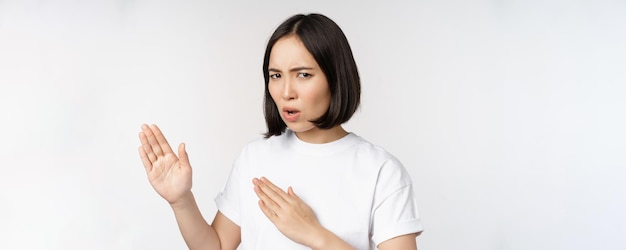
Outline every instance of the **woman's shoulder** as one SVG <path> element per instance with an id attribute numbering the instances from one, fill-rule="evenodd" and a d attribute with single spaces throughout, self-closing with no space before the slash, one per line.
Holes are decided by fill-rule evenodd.
<path id="1" fill-rule="evenodd" d="M 371 142 L 358 135 L 351 133 L 355 136 L 358 143 L 355 144 L 355 148 L 360 155 L 365 156 L 369 156 L 371 157 L 385 160 L 398 161 L 398 159 L 391 153 L 381 146 Z"/>
<path id="2" fill-rule="evenodd" d="M 359 141 L 355 149 L 356 157 L 369 162 L 374 162 L 378 172 L 381 177 L 385 176 L 386 178 L 397 179 L 404 179 L 405 182 L 408 175 L 405 167 L 399 159 L 394 155 L 381 146 L 373 143 L 361 137 L 358 137 Z"/>

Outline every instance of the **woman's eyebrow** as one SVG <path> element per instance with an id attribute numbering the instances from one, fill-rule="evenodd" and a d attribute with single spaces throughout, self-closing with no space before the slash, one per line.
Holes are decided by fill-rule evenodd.
<path id="1" fill-rule="evenodd" d="M 311 67 L 306 67 L 302 66 L 304 67 L 298 67 L 292 68 L 288 71 L 295 72 L 303 70 L 311 70 L 315 69 Z M 269 68 L 268 71 L 270 72 L 274 72 L 281 73 L 282 71 L 278 69 L 273 68 Z"/>
<path id="2" fill-rule="evenodd" d="M 313 70 L 313 68 L 309 67 L 297 67 L 290 69 L 290 71 L 295 72 L 303 70 Z"/>

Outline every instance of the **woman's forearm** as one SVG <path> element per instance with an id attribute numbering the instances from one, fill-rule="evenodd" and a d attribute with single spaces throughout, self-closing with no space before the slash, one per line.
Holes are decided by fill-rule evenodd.
<path id="1" fill-rule="evenodd" d="M 320 234 L 314 246 L 309 246 L 314 250 L 323 250 L 327 249 L 342 250 L 354 250 L 355 248 L 351 246 L 346 242 L 342 239 L 330 231 L 324 228 L 320 233 Z"/>
<path id="2" fill-rule="evenodd" d="M 215 230 L 206 221 L 201 214 L 194 197 L 190 190 L 179 202 L 171 204 L 173 210 L 181 233 L 186 243 L 190 250 L 198 250 L 202 249 L 213 250 L 221 250 L 219 238 Z"/>

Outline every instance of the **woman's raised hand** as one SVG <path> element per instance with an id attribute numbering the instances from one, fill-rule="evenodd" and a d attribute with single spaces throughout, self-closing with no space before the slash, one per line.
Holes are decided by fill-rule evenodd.
<path id="1" fill-rule="evenodd" d="M 139 148 L 139 153 L 150 183 L 157 193 L 171 204 L 175 204 L 186 194 L 191 191 L 192 183 L 192 171 L 187 154 L 185 150 L 185 146 L 182 142 L 178 148 L 178 157 L 172 150 L 169 144 L 157 126 L 153 125 L 149 126 L 143 123 L 139 137 L 142 145 Z"/>

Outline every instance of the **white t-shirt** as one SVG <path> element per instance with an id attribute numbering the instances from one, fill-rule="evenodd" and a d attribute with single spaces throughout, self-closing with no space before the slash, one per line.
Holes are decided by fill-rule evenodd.
<path id="1" fill-rule="evenodd" d="M 357 249 L 375 249 L 378 244 L 393 237 L 422 231 L 410 177 L 400 162 L 392 155 L 352 133 L 336 141 L 324 144 L 312 144 L 301 141 L 293 132 L 288 129 L 282 135 L 254 141 L 247 145 L 236 160 L 229 178 L 223 190 L 215 199 L 219 211 L 241 228 L 241 243 L 239 249 L 309 249 L 292 241 L 283 235 L 262 212 L 258 205 L 258 198 L 253 189 L 252 179 L 264 176 L 285 191 L 290 185 L 296 194 L 312 208 L 322 226 L 329 230 Z"/>

